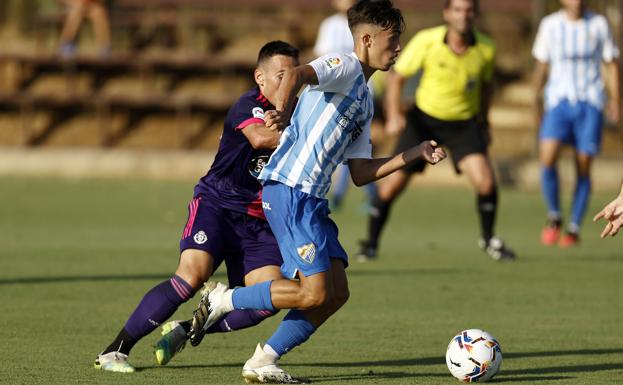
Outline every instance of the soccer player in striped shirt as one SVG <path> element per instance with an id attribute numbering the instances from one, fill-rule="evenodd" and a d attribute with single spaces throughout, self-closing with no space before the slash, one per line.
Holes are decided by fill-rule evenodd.
<path id="1" fill-rule="evenodd" d="M 276 92 L 284 72 L 298 65 L 298 50 L 284 41 L 272 41 L 263 46 L 258 55 L 257 67 L 254 73 L 257 86 L 245 93 L 228 111 L 218 151 L 210 170 L 195 186 L 194 197 L 189 206 L 189 216 L 180 243 L 179 264 L 173 277 L 160 283 L 147 292 L 116 337 L 96 358 L 95 367 L 102 370 L 127 373 L 135 370 L 128 362 L 128 355 L 136 343 L 166 321 L 183 303 L 190 299 L 221 263 L 225 261 L 230 287 L 282 278 L 280 267 L 282 260 L 276 240 L 264 216 L 261 199 L 262 186 L 257 179 L 259 172 L 278 143 L 283 127 L 266 126 L 265 119 L 274 109 Z M 163 365 L 184 347 L 191 322 L 171 321 L 163 325 L 163 336 L 156 345 L 154 353 L 158 364 Z M 211 327 L 208 333 L 227 332 L 253 326 L 275 313 L 273 311 L 249 309 L 232 312 Z"/>
<path id="2" fill-rule="evenodd" d="M 580 226 L 588 204 L 591 186 L 590 171 L 592 160 L 599 153 L 603 120 L 601 111 L 605 108 L 611 121 L 616 123 L 620 117 L 619 73 L 617 61 L 619 52 L 605 17 L 587 10 L 583 0 L 561 0 L 562 9 L 546 17 L 541 21 L 533 49 L 533 55 L 536 59 L 535 82 L 537 90 L 537 105 L 541 105 L 541 93 L 543 93 L 545 111 L 541 121 L 539 155 L 541 167 L 541 184 L 548 211 L 547 224 L 540 235 L 542 243 L 549 246 L 557 243 L 564 248 L 578 244 Z M 570 144 L 575 150 L 577 177 L 570 217 L 565 234 L 561 236 L 562 217 L 559 199 L 559 183 L 556 165 L 562 144 Z M 601 72 L 602 61 L 607 71 L 607 86 L 610 98 L 606 100 Z"/>
<path id="3" fill-rule="evenodd" d="M 361 0 L 348 10 L 349 27 L 354 37 L 355 51 L 349 54 L 330 54 L 286 72 L 279 89 L 276 109 L 284 113 L 275 117 L 274 121 L 289 117 L 295 95 L 302 85 L 307 84 L 298 101 L 278 146 L 259 176 L 264 186 L 262 199 L 264 211 L 278 242 L 284 262 L 281 269 L 285 279 L 232 290 L 221 284 L 216 284 L 204 292 L 202 300 L 193 320 L 192 340 L 194 331 L 200 334 L 200 330 L 234 309 L 253 309 L 260 310 L 291 309 L 265 345 L 258 344 L 254 354 L 244 365 L 242 375 L 247 382 L 293 383 L 297 381 L 276 365 L 279 358 L 308 339 L 320 326 L 346 302 L 349 294 L 345 271 L 349 258 L 338 240 L 338 228 L 330 218 L 326 194 L 330 186 L 331 176 L 338 164 L 347 161 L 355 184 L 362 185 L 383 177 L 420 158 L 434 164 L 445 158 L 445 152 L 433 142 L 424 142 L 390 158 L 371 159 L 370 127 L 373 111 L 371 98 L 366 82 L 376 70 L 388 71 L 400 51 L 399 37 L 405 26 L 401 13 L 389 0 Z"/>

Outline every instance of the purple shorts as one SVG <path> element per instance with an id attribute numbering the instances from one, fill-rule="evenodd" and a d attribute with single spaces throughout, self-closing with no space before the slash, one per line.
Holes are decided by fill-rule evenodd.
<path id="1" fill-rule="evenodd" d="M 241 213 L 222 208 L 206 195 L 201 194 L 194 197 L 189 206 L 189 216 L 180 243 L 180 252 L 189 249 L 196 249 L 206 251 L 214 257 L 214 271 L 224 261 L 226 265 L 230 286 L 244 286 L 244 276 L 251 271 L 269 265 L 281 266 L 283 262 L 277 242 L 267 221 Z"/>

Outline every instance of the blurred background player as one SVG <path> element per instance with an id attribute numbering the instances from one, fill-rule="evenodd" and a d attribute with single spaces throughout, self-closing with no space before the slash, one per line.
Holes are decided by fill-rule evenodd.
<path id="1" fill-rule="evenodd" d="M 541 21 L 533 49 L 533 55 L 537 61 L 535 72 L 535 83 L 537 90 L 537 104 L 540 111 L 544 99 L 544 112 L 539 135 L 539 155 L 541 167 L 541 184 L 548 212 L 547 224 L 541 234 L 541 242 L 548 246 L 558 243 L 561 248 L 570 247 L 578 244 L 580 227 L 589 201 L 591 186 L 590 174 L 592 160 L 600 151 L 603 120 L 602 109 L 607 108 L 608 117 L 615 124 L 620 118 L 619 72 L 617 60 L 619 52 L 605 17 L 587 10 L 583 0 L 561 0 L 562 9 L 546 17 Z M 557 169 L 557 161 L 562 144 L 570 144 L 575 150 L 577 176 L 570 217 L 565 234 L 561 237 L 562 216 L 560 206 L 559 183 Z M 602 61 L 606 64 L 607 82 L 610 97 L 607 104 L 601 72 Z"/>
<path id="2" fill-rule="evenodd" d="M 109 56 L 111 46 L 110 29 L 107 5 L 105 0 L 61 0 L 67 7 L 67 15 L 61 32 L 59 49 L 59 53 L 65 57 L 71 57 L 75 55 L 76 47 L 76 38 L 84 19 L 88 18 L 91 22 L 93 26 L 99 56 L 104 57 Z"/>
<path id="3" fill-rule="evenodd" d="M 348 26 L 347 11 L 355 2 L 355 0 L 332 0 L 331 5 L 337 12 L 321 22 L 314 48 L 314 55 L 318 57 L 334 53 L 352 53 L 354 48 L 353 37 Z M 335 173 L 335 182 L 332 187 L 330 203 L 332 209 L 339 209 L 348 190 L 351 184 L 351 177 L 347 165 L 340 165 Z M 364 186 L 370 205 L 376 196 L 376 186 L 373 182 Z M 367 85 L 372 88 L 372 81 Z"/>
<path id="4" fill-rule="evenodd" d="M 179 306 L 191 298 L 222 262 L 226 263 L 230 287 L 283 278 L 280 271 L 282 260 L 277 243 L 262 211 L 261 186 L 256 177 L 279 141 L 281 131 L 267 128 L 263 116 L 273 109 L 274 96 L 285 70 L 298 66 L 298 50 L 285 42 L 275 41 L 267 44 L 260 50 L 254 76 L 257 86 L 243 95 L 228 113 L 218 151 L 210 169 L 195 187 L 194 197 L 189 206 L 189 217 L 180 242 L 181 253 L 178 267 L 173 277 L 155 286 L 145 295 L 116 338 L 96 359 L 95 368 L 118 372 L 133 372 L 134 368 L 127 362 L 130 351 L 137 342 L 170 317 Z M 162 327 L 164 336 L 157 344 L 155 353 L 158 364 L 166 364 L 172 356 L 183 348 L 187 338 L 188 323 L 174 321 Z M 227 332 L 255 325 L 275 313 L 270 311 L 242 310 L 229 314 L 208 332 Z"/>
<path id="5" fill-rule="evenodd" d="M 349 294 L 345 269 L 348 265 L 348 256 L 338 240 L 338 228 L 329 216 L 328 203 L 325 197 L 331 184 L 331 177 L 337 165 L 347 160 L 355 184 L 362 185 L 383 177 L 419 158 L 435 164 L 445 157 L 443 150 L 434 148 L 434 142 L 424 142 L 390 158 L 371 158 L 370 128 L 373 112 L 372 98 L 366 85 L 367 81 L 376 70 L 389 70 L 400 50 L 399 38 L 405 24 L 401 13 L 389 0 L 360 0 L 348 10 L 348 21 L 355 43 L 355 52 L 347 54 L 330 54 L 286 72 L 277 95 L 277 109 L 290 124 L 286 127 L 279 145 L 258 177 L 264 184 L 262 201 L 265 213 L 278 241 L 283 258 L 282 272 L 285 279 L 229 290 L 222 284 L 213 285 L 203 292 L 202 300 L 193 318 L 193 333 L 200 335 L 203 328 L 233 309 L 255 309 L 260 310 L 291 309 L 265 345 L 258 344 L 254 354 L 244 365 L 242 375 L 246 382 L 273 383 L 298 383 L 286 372 L 277 366 L 278 359 L 306 340 L 347 301 Z M 302 85 L 309 85 L 303 91 L 290 120 L 294 97 Z"/>
<path id="6" fill-rule="evenodd" d="M 495 260 L 513 260 L 516 254 L 499 238 L 494 236 L 494 225 L 497 208 L 497 188 L 493 170 L 487 151 L 489 142 L 488 121 L 487 117 L 494 69 L 495 47 L 491 39 L 474 28 L 474 23 L 479 11 L 477 0 L 446 0 L 443 15 L 446 25 L 424 30 L 414 36 L 403 51 L 388 77 L 386 87 L 386 131 L 391 134 L 402 133 L 395 150 L 398 153 L 423 140 L 434 140 L 449 149 L 457 172 L 464 172 L 477 193 L 477 210 L 480 218 L 481 232 L 480 247 Z M 358 257 L 361 261 L 377 257 L 380 236 L 388 218 L 391 206 L 395 200 L 404 190 L 413 174 L 423 172 L 426 162 L 416 162 L 386 178 L 378 184 L 378 194 L 368 225 L 368 237 L 362 243 Z M 401 96 L 407 79 L 417 74 L 422 74 L 415 95 L 415 103 L 406 115 L 401 108 Z"/>
<path id="7" fill-rule="evenodd" d="M 623 185 L 622 185 L 618 196 L 608 204 L 595 216 L 593 220 L 596 221 L 603 218 L 608 222 L 601 233 L 601 238 L 604 238 L 609 235 L 611 236 L 615 236 L 623 225 Z"/>

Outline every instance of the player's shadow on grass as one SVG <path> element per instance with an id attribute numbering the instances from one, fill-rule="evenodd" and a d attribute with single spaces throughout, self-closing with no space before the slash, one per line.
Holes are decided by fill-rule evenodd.
<path id="1" fill-rule="evenodd" d="M 364 367 L 387 366 L 416 366 L 439 365 L 445 365 L 445 357 L 441 356 L 430 357 L 407 359 L 384 360 L 376 361 L 344 362 L 327 362 L 311 363 L 293 364 L 291 365 L 304 366 L 331 367 Z M 519 352 L 515 353 L 511 352 L 503 354 L 504 359 L 514 359 L 532 357 L 545 357 L 575 355 L 589 355 L 618 354 L 623 353 L 623 348 L 615 348 L 611 349 L 592 349 L 570 350 L 545 351 L 539 352 Z M 623 368 L 623 363 L 621 364 L 611 364 L 616 367 L 610 368 L 607 363 L 602 369 L 597 368 L 602 365 L 595 365 L 595 371 L 602 370 L 620 369 Z M 539 368 L 535 368 L 520 372 L 525 373 L 529 371 L 535 373 L 549 373 L 547 372 L 538 372 Z M 579 366 L 569 367 L 571 370 Z M 561 369 L 567 367 L 557 367 Z M 579 370 L 572 370 L 577 372 Z"/>
<path id="2" fill-rule="evenodd" d="M 43 284 L 66 283 L 93 282 L 114 282 L 125 281 L 148 280 L 162 280 L 171 278 L 172 274 L 151 274 L 129 275 L 96 275 L 74 276 L 47 276 L 31 277 L 9 278 L 0 279 L 0 285 L 25 284 Z M 215 279 L 225 279 L 225 274 L 218 272 L 214 274 Z"/>
<path id="3" fill-rule="evenodd" d="M 410 269 L 377 269 L 363 270 L 349 269 L 347 273 L 348 277 L 363 276 L 371 276 L 375 277 L 382 276 L 388 276 L 392 277 L 401 276 L 426 275 L 452 274 L 459 272 L 465 273 L 466 269 L 450 268 L 412 268 Z"/>

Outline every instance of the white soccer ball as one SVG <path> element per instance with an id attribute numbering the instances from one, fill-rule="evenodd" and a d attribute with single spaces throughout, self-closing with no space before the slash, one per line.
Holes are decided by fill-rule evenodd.
<path id="1" fill-rule="evenodd" d="M 463 382 L 467 382 L 488 381 L 499 372 L 503 357 L 500 345 L 496 339 L 490 334 L 485 331 L 478 329 L 470 329 L 462 331 L 452 338 L 448 346 L 446 354 L 446 362 L 449 370 L 453 376 Z"/>

